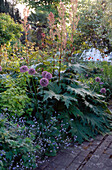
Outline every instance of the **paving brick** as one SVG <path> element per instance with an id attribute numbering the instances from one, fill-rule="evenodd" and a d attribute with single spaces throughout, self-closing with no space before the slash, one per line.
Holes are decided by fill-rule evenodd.
<path id="1" fill-rule="evenodd" d="M 90 161 L 94 163 L 98 162 L 98 161 L 100 157 L 100 155 L 94 155 L 90 158 L 89 162 Z"/>
<path id="2" fill-rule="evenodd" d="M 99 135 L 95 137 L 95 140 L 99 141 L 98 140 L 100 141 L 105 137 L 101 135 Z"/>
<path id="3" fill-rule="evenodd" d="M 101 136 L 97 136 L 96 140 L 92 140 L 91 142 L 84 142 L 84 144 L 75 146 L 71 146 L 64 150 L 59 151 L 57 155 L 51 159 L 49 159 L 50 161 L 45 163 L 41 166 L 35 169 L 36 170 L 111 170 L 112 168 L 112 135 L 107 136 L 105 139 L 106 140 L 102 140 L 104 137 L 100 135 Z"/>
<path id="4" fill-rule="evenodd" d="M 86 157 L 87 157 L 87 155 L 91 152 L 88 150 L 86 150 L 82 152 L 81 151 L 80 155 Z"/>
<path id="5" fill-rule="evenodd" d="M 111 145 L 110 144 L 109 148 L 112 148 L 112 142 Z"/>
<path id="6" fill-rule="evenodd" d="M 99 149 L 105 149 L 109 146 L 110 142 L 108 141 L 104 141 L 99 147 Z"/>
<path id="7" fill-rule="evenodd" d="M 108 149 L 104 151 L 104 154 L 111 155 L 112 153 L 112 148 L 109 147 Z"/>
<path id="8" fill-rule="evenodd" d="M 99 159 L 98 162 L 103 162 L 104 164 L 107 160 L 108 159 L 110 158 L 105 154 L 102 154 Z"/>
<path id="9" fill-rule="evenodd" d="M 73 163 L 75 163 L 80 164 L 84 161 L 85 157 L 81 155 L 79 155 L 74 159 Z"/>
<path id="10" fill-rule="evenodd" d="M 94 166 L 92 167 L 90 168 L 92 169 L 88 169 L 88 167 L 84 167 L 83 169 L 77 169 L 80 170 L 112 170 L 110 168 L 103 166 L 103 168 L 97 167 L 98 166 Z"/>
<path id="11" fill-rule="evenodd" d="M 80 146 L 84 147 L 85 145 L 85 147 L 89 145 L 89 142 L 83 142 Z"/>
<path id="12" fill-rule="evenodd" d="M 91 162 L 87 162 L 85 166 L 84 165 L 83 170 L 98 170 L 94 168 L 96 168 L 96 163 Z"/>
<path id="13" fill-rule="evenodd" d="M 108 167 L 111 167 L 112 170 L 112 159 L 108 159 L 104 164 Z"/>
<path id="14" fill-rule="evenodd" d="M 76 157 L 81 151 L 78 147 L 78 149 L 74 147 L 69 147 L 69 148 L 64 151 L 64 152 L 69 153 L 71 153 L 75 155 Z"/>
<path id="15" fill-rule="evenodd" d="M 76 158 L 79 154 L 72 152 L 74 153 L 70 153 L 68 154 L 74 158 Z"/>
<path id="16" fill-rule="evenodd" d="M 43 170 L 56 170 L 56 166 L 49 165 Z"/>
<path id="17" fill-rule="evenodd" d="M 71 150 L 78 154 L 82 151 L 78 148 L 73 148 L 75 149 Z"/>
<path id="18" fill-rule="evenodd" d="M 97 162 L 96 165 L 98 168 L 103 168 L 104 167 L 104 163 L 102 162 Z"/>
<path id="19" fill-rule="evenodd" d="M 112 135 L 109 135 L 106 139 L 106 141 L 108 141 L 112 142 Z"/>
<path id="20" fill-rule="evenodd" d="M 68 167 L 67 166 L 66 170 L 77 170 L 80 165 L 81 164 L 73 163 Z"/>
<path id="21" fill-rule="evenodd" d="M 54 170 L 65 170 L 67 168 L 64 166 L 59 166 Z"/>
<path id="22" fill-rule="evenodd" d="M 96 149 L 96 145 L 92 145 L 94 146 L 89 146 L 87 149 L 87 150 L 92 152 Z"/>
<path id="23" fill-rule="evenodd" d="M 103 149 L 97 148 L 93 154 L 94 155 L 100 155 L 105 151 Z"/>
<path id="24" fill-rule="evenodd" d="M 68 153 L 69 154 L 65 153 L 64 153 L 59 155 L 58 155 L 56 159 L 54 160 L 55 164 L 60 165 L 66 166 L 70 164 L 73 160 L 73 157 Z"/>
<path id="25" fill-rule="evenodd" d="M 92 143 L 92 145 L 94 145 L 98 146 L 101 142 L 101 141 L 94 140 Z"/>

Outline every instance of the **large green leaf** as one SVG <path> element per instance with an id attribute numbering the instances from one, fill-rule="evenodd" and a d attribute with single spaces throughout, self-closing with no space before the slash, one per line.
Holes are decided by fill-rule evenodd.
<path id="1" fill-rule="evenodd" d="M 73 105 L 72 105 L 69 110 L 69 113 L 74 115 L 75 117 L 79 116 L 83 116 L 83 114 L 79 109 L 77 106 Z"/>
<path id="2" fill-rule="evenodd" d="M 62 96 L 55 93 L 51 90 L 49 91 L 44 91 L 45 94 L 43 100 L 44 101 L 48 100 L 46 99 L 50 99 L 54 98 L 58 100 L 59 101 L 61 97 Z"/>

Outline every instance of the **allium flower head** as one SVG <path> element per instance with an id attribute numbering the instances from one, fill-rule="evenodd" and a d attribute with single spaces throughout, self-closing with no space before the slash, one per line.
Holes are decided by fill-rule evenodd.
<path id="1" fill-rule="evenodd" d="M 36 69 L 30 68 L 28 72 L 30 75 L 34 75 L 36 71 L 34 70 Z"/>
<path id="2" fill-rule="evenodd" d="M 101 71 L 103 71 L 103 68 L 101 68 Z"/>
<path id="3" fill-rule="evenodd" d="M 104 88 L 103 88 L 99 91 L 102 93 L 106 93 L 106 89 Z"/>
<path id="4" fill-rule="evenodd" d="M 95 80 L 96 82 L 100 82 L 101 79 L 98 77 L 96 77 Z"/>
<path id="5" fill-rule="evenodd" d="M 40 81 L 40 85 L 44 87 L 45 87 L 49 84 L 49 80 L 46 78 L 42 78 Z"/>
<path id="6" fill-rule="evenodd" d="M 28 71 L 28 67 L 25 65 L 20 67 L 20 72 L 27 72 Z"/>
<path id="7" fill-rule="evenodd" d="M 2 71 L 2 67 L 0 65 L 0 71 Z"/>
<path id="8" fill-rule="evenodd" d="M 46 77 L 49 81 L 52 77 L 52 74 L 48 72 L 45 74 L 45 79 Z"/>
<path id="9" fill-rule="evenodd" d="M 46 73 L 49 73 L 47 71 L 43 71 L 42 73 L 42 77 L 45 78 Z"/>

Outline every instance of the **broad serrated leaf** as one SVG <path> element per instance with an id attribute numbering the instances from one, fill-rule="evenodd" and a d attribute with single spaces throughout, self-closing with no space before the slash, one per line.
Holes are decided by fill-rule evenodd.
<path id="1" fill-rule="evenodd" d="M 67 108 L 68 109 L 70 105 L 72 105 L 71 99 L 67 96 L 62 96 L 62 101 L 64 101 L 65 105 Z"/>
<path id="2" fill-rule="evenodd" d="M 69 110 L 69 113 L 74 115 L 75 117 L 79 116 L 83 116 L 83 114 L 79 109 L 77 106 L 73 105 L 72 105 Z"/>
<path id="3" fill-rule="evenodd" d="M 44 91 L 45 94 L 44 97 L 43 101 L 45 101 L 50 98 L 50 99 L 54 98 L 58 100 L 59 101 L 61 97 L 62 96 L 55 93 L 51 90 L 49 91 Z"/>
<path id="4" fill-rule="evenodd" d="M 61 85 L 58 85 L 58 84 L 54 82 L 50 84 L 49 89 L 56 93 L 57 94 L 61 93 L 62 89 L 61 90 Z"/>

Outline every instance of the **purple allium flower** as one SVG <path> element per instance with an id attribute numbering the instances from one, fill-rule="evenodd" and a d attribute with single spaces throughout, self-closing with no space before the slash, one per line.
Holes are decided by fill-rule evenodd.
<path id="1" fill-rule="evenodd" d="M 28 72 L 30 75 L 34 75 L 36 71 L 34 70 L 36 69 L 30 68 Z"/>
<path id="2" fill-rule="evenodd" d="M 47 71 L 43 71 L 42 73 L 42 77 L 45 78 L 46 73 L 49 73 Z"/>
<path id="3" fill-rule="evenodd" d="M 101 71 L 103 71 L 103 68 L 101 68 Z"/>
<path id="4" fill-rule="evenodd" d="M 102 82 L 100 82 L 100 84 L 105 84 Z"/>
<path id="5" fill-rule="evenodd" d="M 40 85 L 44 87 L 45 87 L 49 84 L 49 80 L 46 78 L 42 78 L 40 81 Z"/>
<path id="6" fill-rule="evenodd" d="M 100 82 L 101 79 L 98 77 L 96 77 L 95 80 L 96 82 Z"/>
<path id="7" fill-rule="evenodd" d="M 0 71 L 2 71 L 2 67 L 0 65 Z"/>
<path id="8" fill-rule="evenodd" d="M 88 77 L 88 74 L 86 74 L 86 77 Z"/>
<path id="9" fill-rule="evenodd" d="M 104 88 L 103 88 L 99 91 L 102 93 L 106 93 L 106 89 Z"/>
<path id="10" fill-rule="evenodd" d="M 48 72 L 45 74 L 45 79 L 46 77 L 49 81 L 52 77 L 52 74 Z"/>
<path id="11" fill-rule="evenodd" d="M 28 71 L 28 67 L 24 65 L 25 66 L 21 66 L 20 68 L 20 72 L 27 72 Z"/>

